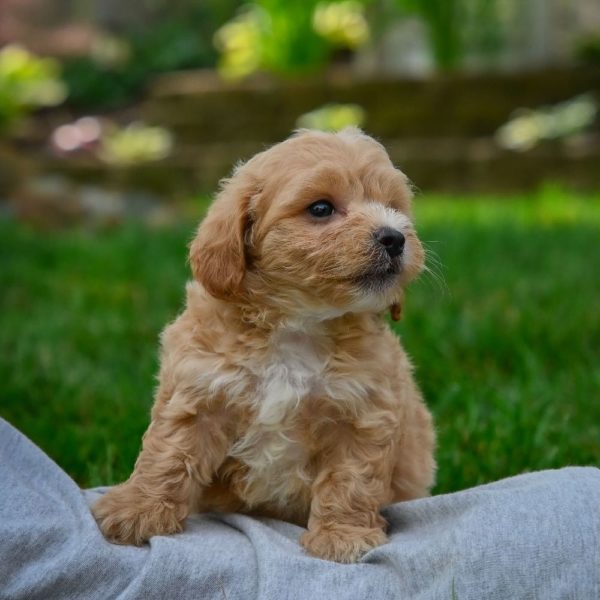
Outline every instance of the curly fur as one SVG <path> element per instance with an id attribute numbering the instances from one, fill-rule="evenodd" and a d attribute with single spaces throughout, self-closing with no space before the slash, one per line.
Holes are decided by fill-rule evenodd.
<path id="1" fill-rule="evenodd" d="M 384 504 L 428 495 L 434 479 L 434 436 L 431 418 L 414 383 L 409 359 L 381 316 L 388 307 L 398 316 L 405 286 L 423 268 L 423 251 L 411 222 L 411 195 L 405 176 L 394 168 L 382 146 L 355 128 L 335 134 L 302 131 L 238 167 L 225 183 L 190 246 L 190 263 L 196 281 L 188 283 L 186 309 L 162 334 L 160 382 L 142 449 L 130 479 L 109 491 L 92 509 L 105 536 L 116 543 L 141 544 L 154 535 L 179 532 L 190 511 L 238 511 L 286 519 L 309 528 L 300 541 L 310 554 L 342 562 L 354 562 L 367 550 L 385 542 L 385 523 L 379 512 Z M 402 255 L 394 262 L 374 239 L 374 232 L 383 225 L 401 231 L 407 240 Z M 320 220 L 308 214 L 307 206 L 324 197 L 336 207 L 332 216 Z"/>

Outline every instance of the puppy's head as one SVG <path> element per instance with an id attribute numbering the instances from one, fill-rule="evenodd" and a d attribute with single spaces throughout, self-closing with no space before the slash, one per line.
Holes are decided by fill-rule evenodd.
<path id="1" fill-rule="evenodd" d="M 405 175 L 394 168 L 382 145 L 356 129 L 348 129 L 336 134 L 304 131 L 258 155 L 237 169 L 224 185 L 190 247 L 190 261 L 195 277 L 211 295 L 224 300 L 265 302 L 276 306 L 289 315 L 327 318 L 350 312 L 379 311 L 400 302 L 403 286 L 416 276 L 423 267 L 424 252 L 412 226 L 410 210 L 411 194 Z"/>

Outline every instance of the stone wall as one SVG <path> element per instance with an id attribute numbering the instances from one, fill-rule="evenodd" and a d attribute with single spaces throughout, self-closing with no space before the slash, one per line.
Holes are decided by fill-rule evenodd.
<path id="1" fill-rule="evenodd" d="M 300 115 L 329 102 L 358 104 L 366 110 L 365 129 L 382 140 L 422 137 L 428 138 L 485 136 L 492 134 L 518 107 L 536 107 L 557 102 L 590 90 L 600 90 L 600 69 L 572 69 L 510 74 L 438 76 L 426 79 L 358 79 L 343 71 L 331 73 L 321 78 L 281 82 L 264 79 L 229 85 L 218 80 L 212 72 L 176 73 L 161 77 L 151 87 L 148 101 L 142 106 L 146 119 L 172 128 L 183 143 L 255 141 L 274 142 L 287 136 Z"/>
<path id="2" fill-rule="evenodd" d="M 179 142 L 172 163 L 179 173 L 189 172 L 191 182 L 203 189 L 212 189 L 219 178 L 225 175 L 236 161 L 247 158 L 257 151 L 286 137 L 293 130 L 300 115 L 328 103 L 356 103 L 365 109 L 365 130 L 378 138 L 388 147 L 395 162 L 409 174 L 418 187 L 427 190 L 474 191 L 518 190 L 532 187 L 549 178 L 584 187 L 600 187 L 599 157 L 600 143 L 594 134 L 575 146 L 558 143 L 548 144 L 526 153 L 515 153 L 502 150 L 494 143 L 493 134 L 520 107 L 537 107 L 558 102 L 588 91 L 600 91 L 600 69 L 571 69 L 481 76 L 441 76 L 430 79 L 356 79 L 341 71 L 320 78 L 280 83 L 265 78 L 238 84 L 224 84 L 207 72 L 171 74 L 156 81 L 142 110 L 145 120 L 171 128 Z"/>
<path id="3" fill-rule="evenodd" d="M 442 76 L 431 79 L 356 79 L 341 71 L 317 78 L 283 82 L 263 79 L 228 85 L 218 80 L 212 72 L 176 73 L 161 77 L 150 88 L 144 102 L 129 114 L 140 114 L 145 121 L 172 129 L 177 143 L 171 157 L 158 163 L 118 169 L 84 157 L 59 158 L 49 152 L 41 127 L 34 128 L 39 137 L 22 148 L 27 180 L 50 176 L 53 189 L 58 175 L 71 190 L 71 184 L 123 192 L 144 193 L 158 199 L 184 198 L 198 192 L 214 192 L 219 179 L 228 174 L 235 163 L 290 135 L 300 115 L 330 102 L 359 104 L 366 111 L 365 130 L 379 138 L 386 145 L 395 163 L 407 173 L 417 188 L 425 192 L 446 191 L 457 193 L 525 191 L 550 179 L 575 188 L 600 189 L 600 136 L 597 131 L 570 142 L 546 143 L 520 154 L 498 148 L 492 135 L 520 107 L 537 107 L 568 99 L 584 92 L 600 92 L 600 70 L 594 68 L 480 76 Z M 1 184 L 15 185 L 19 152 L 0 152 L 0 198 L 7 195 Z"/>

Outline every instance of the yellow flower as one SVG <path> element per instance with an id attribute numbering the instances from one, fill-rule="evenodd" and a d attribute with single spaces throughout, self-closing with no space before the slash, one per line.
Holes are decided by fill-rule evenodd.
<path id="1" fill-rule="evenodd" d="M 342 2 L 322 3 L 318 4 L 313 15 L 313 27 L 316 32 L 335 46 L 354 49 L 366 43 L 369 38 L 369 27 L 364 15 L 363 5 L 353 0 L 347 0 Z"/>
<path id="2" fill-rule="evenodd" d="M 256 71 L 261 65 L 261 44 L 262 31 L 264 26 L 265 16 L 257 7 L 253 7 L 240 14 L 231 21 L 222 26 L 214 35 L 214 44 L 221 54 L 218 66 L 219 73 L 226 79 L 237 79 L 242 78 Z"/>
<path id="3" fill-rule="evenodd" d="M 135 122 L 122 129 L 115 126 L 109 129 L 102 138 L 101 149 L 99 154 L 101 159 L 108 163 L 120 165 L 128 165 L 159 160 L 168 156 L 172 149 L 173 142 L 171 134 L 162 127 L 149 127 L 139 122 Z"/>
<path id="4" fill-rule="evenodd" d="M 299 128 L 315 129 L 327 131 L 338 131 L 349 126 L 361 126 L 365 118 L 365 112 L 363 108 L 355 104 L 328 104 L 300 116 L 296 123 Z"/>

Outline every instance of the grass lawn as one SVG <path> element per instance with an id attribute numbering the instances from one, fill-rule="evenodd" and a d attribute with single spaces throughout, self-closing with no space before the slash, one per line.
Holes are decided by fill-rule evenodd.
<path id="1" fill-rule="evenodd" d="M 438 494 L 530 470 L 600 462 L 600 195 L 577 197 L 548 187 L 537 195 L 506 199 L 425 197 L 415 203 L 419 233 L 442 262 L 443 284 L 426 275 L 409 290 L 404 320 L 396 327 L 417 368 L 417 377 L 436 418 L 439 438 Z M 190 222 L 158 231 L 132 225 L 106 232 L 65 231 L 43 233 L 0 220 L 0 414 L 33 439 L 83 487 L 116 482 L 129 476 L 147 423 L 155 379 L 158 332 L 182 307 L 184 281 L 188 276 L 185 247 L 195 225 Z"/>

